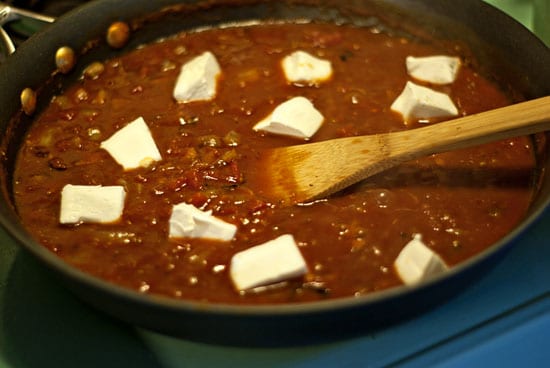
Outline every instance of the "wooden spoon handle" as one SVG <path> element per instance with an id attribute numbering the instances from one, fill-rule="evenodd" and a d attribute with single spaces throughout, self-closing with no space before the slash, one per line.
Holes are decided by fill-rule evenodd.
<path id="1" fill-rule="evenodd" d="M 387 134 L 387 144 L 390 149 L 389 153 L 393 155 L 402 156 L 403 160 L 412 159 L 430 154 L 465 148 L 503 139 L 533 134 L 539 132 L 550 130 L 550 96 L 544 97 L 456 119 L 422 128 Z"/>

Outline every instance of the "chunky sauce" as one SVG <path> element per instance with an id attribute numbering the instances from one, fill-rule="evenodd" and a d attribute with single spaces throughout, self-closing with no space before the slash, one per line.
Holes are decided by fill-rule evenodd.
<path id="1" fill-rule="evenodd" d="M 255 174 L 268 169 L 256 160 L 261 149 L 304 142 L 295 139 L 254 132 L 251 127 L 289 97 L 304 96 L 310 99 L 326 118 L 324 124 L 311 141 L 421 127 L 419 122 L 404 124 L 402 117 L 388 108 L 410 78 L 404 66 L 405 57 L 442 54 L 463 56 L 468 52 L 457 45 L 437 45 L 372 29 L 314 23 L 310 24 L 265 24 L 187 33 L 144 47 L 104 63 L 105 70 L 96 78 L 85 78 L 54 99 L 29 131 L 18 158 L 14 186 L 17 207 L 24 224 L 39 242 L 73 265 L 96 276 L 144 293 L 161 294 L 176 298 L 233 303 L 281 303 L 310 301 L 365 294 L 402 284 L 392 266 L 397 255 L 414 234 L 421 233 L 425 242 L 452 266 L 476 254 L 508 233 L 523 217 L 530 203 L 535 162 L 530 140 L 526 137 L 504 141 L 471 149 L 431 156 L 387 171 L 323 202 L 281 209 L 256 195 Z M 228 276 L 229 261 L 236 252 L 288 233 L 294 235 L 310 268 L 307 276 L 253 292 L 236 292 Z M 127 195 L 123 219 L 115 224 L 83 224 L 71 226 L 59 224 L 60 191 L 65 184 L 124 185 Z M 146 120 L 164 159 L 144 168 L 126 172 L 98 145 L 119 129 L 141 115 Z M 206 50 L 215 53 L 224 72 L 214 101 L 177 104 L 171 94 L 181 64 Z M 188 239 L 168 240 L 168 221 L 172 204 L 190 202 L 239 227 L 236 237 L 229 242 Z M 479 75 L 465 59 L 457 80 L 451 85 L 431 87 L 449 94 L 463 115 L 510 104 L 509 98 L 496 85 Z M 288 84 L 279 68 L 280 59 L 295 50 L 302 50 L 331 61 L 335 73 L 330 81 L 312 87 Z"/>

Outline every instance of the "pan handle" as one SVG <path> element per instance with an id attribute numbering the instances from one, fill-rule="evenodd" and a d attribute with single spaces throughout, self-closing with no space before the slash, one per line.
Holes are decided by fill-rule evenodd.
<path id="1" fill-rule="evenodd" d="M 6 56 L 14 52 L 15 50 L 15 46 L 9 35 L 7 33 L 1 26 L 0 28 L 0 51 L 2 55 Z"/>
<path id="2" fill-rule="evenodd" d="M 15 51 L 15 46 L 8 34 L 2 26 L 11 22 L 18 22 L 27 23 L 28 25 L 24 27 L 26 31 L 30 29 L 30 33 L 34 33 L 36 29 L 46 24 L 49 24 L 55 21 L 55 18 L 26 10 L 10 6 L 0 1 L 0 52 L 3 56 L 7 56 Z M 30 34 L 25 35 L 30 37 Z"/>
<path id="3" fill-rule="evenodd" d="M 49 16 L 15 7 L 10 6 L 0 1 L 0 25 L 3 25 L 9 22 L 13 21 L 26 19 L 40 22 L 48 24 L 54 22 L 55 18 Z"/>

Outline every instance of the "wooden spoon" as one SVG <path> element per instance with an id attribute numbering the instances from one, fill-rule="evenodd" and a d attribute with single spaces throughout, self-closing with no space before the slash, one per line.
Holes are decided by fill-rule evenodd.
<path id="1" fill-rule="evenodd" d="M 288 205 L 307 202 L 325 197 L 382 171 L 407 161 L 432 154 L 469 147 L 503 139 L 532 134 L 550 129 L 550 96 L 545 97 L 420 128 L 392 133 L 350 137 L 266 150 L 260 158 L 265 176 L 261 178 L 263 194 L 274 203 Z"/>

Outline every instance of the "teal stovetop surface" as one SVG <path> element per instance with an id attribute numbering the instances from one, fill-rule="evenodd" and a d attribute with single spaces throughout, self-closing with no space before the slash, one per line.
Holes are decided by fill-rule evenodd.
<path id="1" fill-rule="evenodd" d="M 448 302 L 417 318 L 384 330 L 328 344 L 291 348 L 265 349 L 246 349 L 203 344 L 176 339 L 129 326 L 99 313 L 77 300 L 31 257 L 17 248 L 0 229 L 0 367 L 11 368 L 60 367 L 243 367 L 366 367 L 393 366 L 414 367 L 439 366 L 446 367 L 505 366 L 550 367 L 550 213 L 546 212 L 521 238 L 505 259 L 465 291 Z M 528 0 L 492 0 L 494 4 L 501 7 L 533 30 L 533 8 Z"/>

